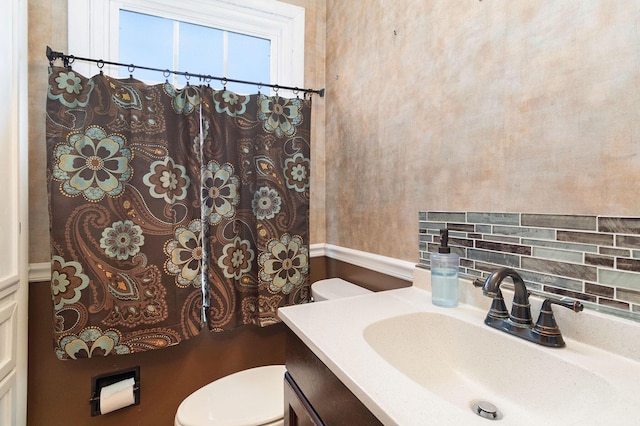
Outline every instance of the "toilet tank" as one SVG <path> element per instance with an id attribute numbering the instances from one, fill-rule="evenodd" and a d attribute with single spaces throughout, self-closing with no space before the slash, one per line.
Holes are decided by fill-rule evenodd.
<path id="1" fill-rule="evenodd" d="M 371 291 L 339 278 L 332 278 L 328 279 L 320 280 L 312 284 L 311 288 L 314 301 L 319 301 L 335 299 L 372 293 Z"/>

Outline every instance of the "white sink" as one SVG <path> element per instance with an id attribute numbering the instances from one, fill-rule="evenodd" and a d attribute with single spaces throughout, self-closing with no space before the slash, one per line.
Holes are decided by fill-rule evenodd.
<path id="1" fill-rule="evenodd" d="M 566 309 L 556 308 L 555 314 L 567 345 L 563 348 L 546 348 L 486 326 L 483 322 L 491 301 L 468 282 L 461 282 L 461 304 L 456 308 L 440 308 L 432 305 L 430 293 L 417 286 L 343 299 L 279 308 L 280 317 L 320 359 L 383 424 L 406 426 L 432 424 L 440 426 L 574 425 L 578 426 L 639 424 L 640 414 L 640 324 L 586 310 L 578 314 Z M 497 422 L 481 418 L 472 411 L 472 404 L 480 400 L 489 401 L 504 415 Z M 537 318 L 540 301 L 532 297 L 532 317 Z"/>
<path id="2" fill-rule="evenodd" d="M 366 342 L 385 360 L 400 372 L 445 402 L 443 409 L 467 411 L 470 418 L 477 417 L 471 407 L 479 401 L 488 401 L 497 407 L 502 416 L 500 424 L 614 424 L 616 420 L 628 419 L 629 413 L 639 410 L 640 370 L 637 363 L 577 342 L 569 342 L 566 348 L 546 348 L 493 329 L 481 323 L 470 322 L 454 316 L 457 312 L 453 309 L 450 315 L 440 312 L 417 312 L 384 319 L 368 325 L 363 332 Z"/>

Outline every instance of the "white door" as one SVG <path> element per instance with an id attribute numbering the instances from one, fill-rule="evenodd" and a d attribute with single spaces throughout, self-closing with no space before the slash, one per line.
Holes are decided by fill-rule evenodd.
<path id="1" fill-rule="evenodd" d="M 3 100 L 0 104 L 0 201 L 0 425 L 26 425 L 27 349 L 27 311 L 28 305 L 27 250 L 27 166 L 28 162 L 27 111 L 27 0 L 3 0 L 3 10 L 0 17 L 0 92 Z"/>

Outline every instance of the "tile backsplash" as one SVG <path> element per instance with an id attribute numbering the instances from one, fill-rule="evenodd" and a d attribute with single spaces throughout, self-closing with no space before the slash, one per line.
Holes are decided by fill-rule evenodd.
<path id="1" fill-rule="evenodd" d="M 640 217 L 506 213 L 420 211 L 419 216 L 419 238 L 420 264 L 429 266 L 430 253 L 436 251 L 439 243 L 439 229 L 449 228 L 449 241 L 452 251 L 460 255 L 460 273 L 462 277 L 473 279 L 487 276 L 498 267 L 509 267 L 518 271 L 532 292 L 553 297 L 568 297 L 580 300 L 588 307 L 640 321 Z"/>

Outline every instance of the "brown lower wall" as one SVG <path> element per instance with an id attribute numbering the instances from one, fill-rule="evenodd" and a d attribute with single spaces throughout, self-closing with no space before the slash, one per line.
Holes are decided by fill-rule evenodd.
<path id="1" fill-rule="evenodd" d="M 52 308 L 49 282 L 30 283 L 29 313 L 28 425 L 66 426 L 75 425 L 97 426 L 122 424 L 141 425 L 172 425 L 176 409 L 182 400 L 193 391 L 210 382 L 231 373 L 256 366 L 285 362 L 286 326 L 279 324 L 264 328 L 246 327 L 223 333 L 204 333 L 175 347 L 135 354 L 94 359 L 60 361 L 55 357 L 51 335 Z M 89 401 L 93 376 L 129 368 L 140 365 L 141 387 L 140 404 L 98 417 L 91 417 Z M 329 277 L 340 277 L 373 290 L 389 289 L 406 286 L 410 283 L 345 263 L 322 257 L 311 259 L 312 282 Z"/>
<path id="2" fill-rule="evenodd" d="M 330 278 L 339 277 L 373 291 L 380 291 L 412 286 L 412 283 L 399 278 L 389 276 L 364 268 L 347 263 L 328 258 L 326 258 L 326 277 Z"/>
<path id="3" fill-rule="evenodd" d="M 29 317 L 28 414 L 28 425 L 38 426 L 113 425 L 172 425 L 177 407 L 184 398 L 198 388 L 216 379 L 239 370 L 261 365 L 284 363 L 285 339 L 285 325 L 279 324 L 264 328 L 246 327 L 223 333 L 202 333 L 198 336 L 173 347 L 136 354 L 79 360 L 59 361 L 54 354 L 51 333 L 52 312 L 50 291 L 48 283 L 32 283 L 30 287 Z M 96 417 L 90 417 L 91 378 L 96 375 L 129 368 L 140 365 L 141 392 L 139 405 Z"/>

